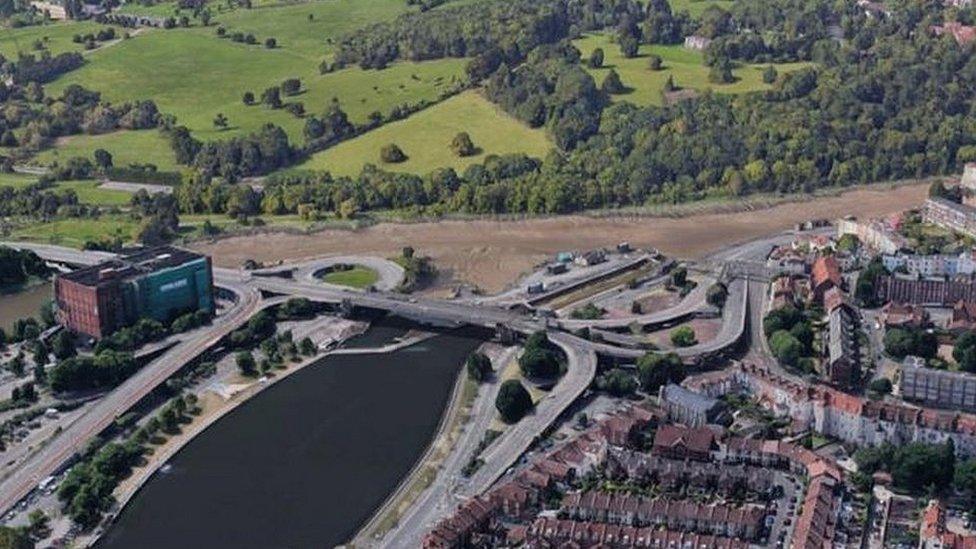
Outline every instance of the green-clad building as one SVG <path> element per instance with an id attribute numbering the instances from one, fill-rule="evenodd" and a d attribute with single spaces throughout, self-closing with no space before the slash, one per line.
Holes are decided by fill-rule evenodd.
<path id="1" fill-rule="evenodd" d="M 170 246 L 163 246 L 149 249 L 108 261 L 98 265 L 58 276 L 55 282 L 55 295 L 59 319 L 64 326 L 75 332 L 99 338 L 109 335 L 119 328 L 133 323 L 140 318 L 151 318 L 167 323 L 180 314 L 202 310 L 212 313 L 214 309 L 212 266 L 209 257 Z"/>

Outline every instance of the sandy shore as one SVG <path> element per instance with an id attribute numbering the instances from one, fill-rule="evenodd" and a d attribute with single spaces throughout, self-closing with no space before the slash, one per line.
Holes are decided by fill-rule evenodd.
<path id="1" fill-rule="evenodd" d="M 926 195 L 927 183 L 897 185 L 876 185 L 836 195 L 783 204 L 760 210 L 701 214 L 682 217 L 593 217 L 578 215 L 516 221 L 473 220 L 414 223 L 384 223 L 354 231 L 328 230 L 310 236 L 278 233 L 233 238 L 197 244 L 195 248 L 211 255 L 219 266 L 237 267 L 247 258 L 268 262 L 326 255 L 351 253 L 392 256 L 408 245 L 432 257 L 446 280 L 470 282 L 489 292 L 499 291 L 551 255 L 561 250 L 584 250 L 628 241 L 638 247 L 654 246 L 671 255 L 693 258 L 731 244 L 790 228 L 798 221 L 815 217 L 832 219 L 848 215 L 871 217 L 919 206 Z"/>

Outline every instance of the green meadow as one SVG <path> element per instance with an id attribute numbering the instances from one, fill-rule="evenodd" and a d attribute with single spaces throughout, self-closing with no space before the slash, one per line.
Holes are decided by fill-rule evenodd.
<path id="1" fill-rule="evenodd" d="M 357 265 L 347 270 L 336 270 L 328 273 L 322 277 L 322 280 L 327 283 L 355 288 L 364 289 L 376 283 L 379 278 L 378 274 L 375 270 L 365 267 Z"/>
<path id="2" fill-rule="evenodd" d="M 283 48 L 270 50 L 260 45 L 246 45 L 215 37 L 213 27 L 149 31 L 111 48 L 92 53 L 85 66 L 64 76 L 48 86 L 49 93 L 58 94 L 70 83 L 101 91 L 104 98 L 114 102 L 139 99 L 153 99 L 162 112 L 175 115 L 179 123 L 188 126 L 200 140 L 218 140 L 253 131 L 270 122 L 284 128 L 295 142 L 300 142 L 304 120 L 281 109 L 270 109 L 262 105 L 244 106 L 241 95 L 249 90 L 259 98 L 264 89 L 280 85 L 286 78 L 301 78 L 304 90 L 295 97 L 282 97 L 285 102 L 302 102 L 307 113 L 321 113 L 334 96 L 354 121 L 364 121 L 372 111 L 387 113 L 396 105 L 436 99 L 463 71 L 464 59 L 450 59 L 419 63 L 401 63 L 380 71 L 367 71 L 351 68 L 324 75 L 319 75 L 317 62 Z M 212 121 L 219 112 L 229 119 L 229 129 L 217 130 Z"/>
<path id="3" fill-rule="evenodd" d="M 85 180 L 87 181 L 81 181 L 59 182 L 56 188 L 60 190 L 73 190 L 77 195 L 80 203 L 104 206 L 125 206 L 130 204 L 132 194 L 126 191 L 104 189 L 100 188 L 101 182 L 97 181 Z"/>
<path id="4" fill-rule="evenodd" d="M 18 52 L 38 54 L 34 47 L 34 43 L 40 41 L 44 44 L 46 49 L 53 54 L 63 53 L 69 51 L 84 51 L 84 45 L 72 42 L 74 34 L 86 35 L 84 34 L 95 33 L 108 26 L 89 21 L 63 22 L 17 28 L 0 28 L 0 54 L 11 59 L 16 59 Z M 125 30 L 116 26 L 116 31 L 120 36 Z"/>
<path id="5" fill-rule="evenodd" d="M 179 167 L 175 160 L 175 157 L 165 137 L 157 130 L 142 130 L 138 131 L 122 131 L 98 135 L 77 135 L 59 139 L 55 148 L 44 150 L 34 158 L 33 163 L 43 165 L 50 165 L 56 162 L 63 163 L 74 157 L 84 157 L 92 160 L 95 149 L 104 149 L 112 153 L 114 165 L 122 167 L 134 164 L 152 164 L 162 171 L 178 171 Z"/>
<path id="6" fill-rule="evenodd" d="M 38 178 L 36 175 L 13 173 L 4 173 L 0 172 L 0 187 L 8 187 L 21 188 L 37 182 Z"/>
<path id="7" fill-rule="evenodd" d="M 67 218 L 49 222 L 33 224 L 13 230 L 12 239 L 28 240 L 62 245 L 79 248 L 88 240 L 99 240 L 105 237 L 119 236 L 128 241 L 131 237 L 137 225 L 128 215 L 103 216 L 96 219 L 82 218 Z"/>
<path id="8" fill-rule="evenodd" d="M 699 18 L 705 10 L 712 6 L 716 6 L 729 11 L 734 3 L 732 0 L 668 0 L 673 13 L 678 13 L 683 11 L 688 12 L 692 18 Z"/>
<path id="9" fill-rule="evenodd" d="M 503 112 L 475 91 L 467 91 L 400 121 L 385 125 L 356 138 L 339 144 L 315 155 L 299 167 L 303 169 L 327 170 L 337 175 L 357 175 L 365 164 L 372 163 L 393 171 L 424 174 L 441 167 L 451 167 L 460 172 L 470 164 L 482 162 L 487 155 L 522 152 L 535 157 L 544 157 L 553 146 L 543 129 L 530 128 Z M 452 139 L 461 131 L 468 133 L 477 149 L 477 155 L 460 158 L 449 149 Z M 389 143 L 396 143 L 408 157 L 407 161 L 397 164 L 383 164 L 379 158 L 380 148 Z"/>
<path id="10" fill-rule="evenodd" d="M 407 3 L 403 0 L 324 0 L 289 4 L 270 5 L 215 14 L 214 21 L 228 29 L 228 32 L 236 31 L 253 34 L 260 42 L 269 37 L 275 37 L 279 47 L 303 57 L 317 65 L 325 54 L 333 50 L 334 41 L 343 35 L 372 23 L 391 19 L 407 11 Z"/>
<path id="11" fill-rule="evenodd" d="M 703 64 L 703 53 L 677 45 L 641 45 L 637 57 L 628 59 L 621 55 L 619 46 L 604 34 L 591 34 L 573 42 L 582 54 L 584 64 L 594 49 L 598 47 L 604 49 L 605 59 L 602 69 L 588 69 L 600 85 L 610 69 L 616 70 L 625 86 L 630 89 L 626 93 L 614 96 L 614 100 L 631 102 L 638 105 L 660 105 L 662 101 L 661 92 L 670 75 L 678 87 L 699 90 L 710 89 L 718 93 L 743 93 L 762 90 L 771 87 L 762 81 L 762 72 L 767 64 L 741 65 L 732 71 L 737 80 L 731 84 L 717 85 L 708 81 L 709 68 Z M 809 66 L 809 63 L 788 63 L 775 65 L 780 74 Z M 648 68 L 649 54 L 656 54 L 663 59 L 663 70 L 653 71 Z"/>

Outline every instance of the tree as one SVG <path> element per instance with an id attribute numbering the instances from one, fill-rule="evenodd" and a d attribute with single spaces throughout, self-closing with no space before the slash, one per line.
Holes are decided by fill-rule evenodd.
<path id="1" fill-rule="evenodd" d="M 226 130 L 229 123 L 227 117 L 222 113 L 218 113 L 213 120 L 213 124 L 215 128 L 221 131 Z"/>
<path id="2" fill-rule="evenodd" d="M 242 97 L 242 101 L 245 105 L 250 106 L 254 104 L 255 98 L 254 94 L 250 91 L 245 91 Z"/>
<path id="3" fill-rule="evenodd" d="M 976 332 L 972 331 L 967 331 L 958 337 L 953 348 L 953 357 L 962 370 L 969 372 L 976 372 Z"/>
<path id="4" fill-rule="evenodd" d="M 679 89 L 675 83 L 672 75 L 669 75 L 664 85 L 663 90 L 666 93 L 677 91 Z"/>
<path id="5" fill-rule="evenodd" d="M 273 49 L 277 47 L 277 42 L 275 38 L 271 37 L 270 37 L 265 40 L 264 44 L 267 49 Z"/>
<path id="6" fill-rule="evenodd" d="M 637 39 L 631 36 L 622 36 L 619 41 L 621 52 L 624 57 L 629 59 L 637 56 L 639 45 Z"/>
<path id="7" fill-rule="evenodd" d="M 652 71 L 659 71 L 663 69 L 663 60 L 660 55 L 652 54 L 648 58 L 648 68 Z"/>
<path id="8" fill-rule="evenodd" d="M 938 198 L 946 196 L 947 192 L 944 184 L 942 180 L 935 180 L 930 186 L 928 192 L 928 196 L 932 198 Z"/>
<path id="9" fill-rule="evenodd" d="M 254 359 L 250 352 L 246 351 L 239 351 L 235 357 L 236 363 L 239 370 L 244 376 L 253 376 L 256 372 L 256 364 Z"/>
<path id="10" fill-rule="evenodd" d="M 519 358 L 518 362 L 523 375 L 529 377 L 546 378 L 554 376 L 558 374 L 560 369 L 558 358 L 552 350 L 538 347 L 527 347 Z"/>
<path id="11" fill-rule="evenodd" d="M 301 82 L 299 78 L 289 78 L 284 80 L 281 86 L 281 91 L 284 95 L 289 96 L 293 96 L 299 94 L 301 90 Z"/>
<path id="12" fill-rule="evenodd" d="M 645 393 L 655 394 L 660 386 L 670 383 L 679 383 L 686 376 L 684 366 L 679 356 L 673 353 L 664 354 L 656 353 L 648 353 L 637 360 L 638 378 Z"/>
<path id="13" fill-rule="evenodd" d="M 469 377 L 473 380 L 479 382 L 487 380 L 493 372 L 491 362 L 486 354 L 479 352 L 475 352 L 468 356 L 466 363 L 466 369 Z"/>
<path id="14" fill-rule="evenodd" d="M 300 341 L 299 348 L 301 353 L 306 356 L 312 356 L 316 353 L 317 349 L 312 341 L 309 337 L 305 337 Z"/>
<path id="15" fill-rule="evenodd" d="M 52 339 L 52 351 L 57 359 L 62 360 L 75 356 L 76 351 L 72 335 L 67 330 L 62 330 Z"/>
<path id="16" fill-rule="evenodd" d="M 94 151 L 93 155 L 95 163 L 102 171 L 113 166 L 113 160 L 112 156 L 109 152 L 104 149 L 99 148 Z"/>
<path id="17" fill-rule="evenodd" d="M 473 155 L 476 153 L 476 148 L 467 132 L 459 132 L 453 139 L 451 143 L 451 149 L 454 153 L 456 155 L 460 157 L 465 157 Z"/>
<path id="18" fill-rule="evenodd" d="M 176 412 L 172 406 L 166 406 L 160 414 L 159 418 L 162 430 L 167 433 L 172 434 L 179 431 L 179 418 Z"/>
<path id="19" fill-rule="evenodd" d="M 29 530 L 34 537 L 40 539 L 47 537 L 49 530 L 49 518 L 42 509 L 35 509 L 28 514 L 29 526 Z M 0 544 L 0 547 L 6 547 L 8 546 Z"/>
<path id="20" fill-rule="evenodd" d="M 689 347 L 697 343 L 696 335 L 694 329 L 689 326 L 682 326 L 673 330 L 670 335 L 670 340 L 675 346 L 682 347 Z"/>
<path id="21" fill-rule="evenodd" d="M 711 305 L 719 309 L 723 308 L 728 295 L 727 287 L 722 282 L 716 282 L 710 286 L 706 294 L 706 301 Z"/>
<path id="22" fill-rule="evenodd" d="M 617 95 L 625 92 L 626 88 L 620 79 L 619 75 L 614 69 L 610 69 L 601 86 L 601 90 L 605 93 L 612 95 Z"/>
<path id="23" fill-rule="evenodd" d="M 400 163 L 405 161 L 407 157 L 404 153 L 396 144 L 391 143 L 382 147 L 380 153 L 380 160 L 386 163 Z"/>
<path id="24" fill-rule="evenodd" d="M 0 548 L 9 549 L 32 549 L 36 546 L 30 538 L 27 529 L 19 527 L 0 526 Z"/>
<path id="25" fill-rule="evenodd" d="M 504 382 L 499 390 L 495 403 L 496 408 L 505 422 L 511 424 L 518 421 L 534 406 L 530 394 L 518 380 L 512 379 Z"/>
<path id="26" fill-rule="evenodd" d="M 597 69 L 602 67 L 604 62 L 604 52 L 602 48 L 595 48 L 591 54 L 588 60 L 588 64 L 590 68 Z"/>
<path id="27" fill-rule="evenodd" d="M 885 333 L 884 340 L 885 351 L 890 355 L 896 358 L 901 359 L 909 355 L 913 355 L 928 359 L 935 356 L 938 348 L 938 341 L 934 334 L 922 329 L 914 329 L 892 328 Z"/>
<path id="28" fill-rule="evenodd" d="M 282 104 L 282 101 L 279 87 L 276 86 L 268 88 L 262 93 L 261 102 L 265 105 L 273 109 L 281 108 Z"/>
<path id="29" fill-rule="evenodd" d="M 732 71 L 732 65 L 730 60 L 726 57 L 722 57 L 714 62 L 710 69 L 708 78 L 711 83 L 716 84 L 728 84 L 734 82 L 734 77 Z"/>
<path id="30" fill-rule="evenodd" d="M 684 267 L 678 267 L 671 272 L 670 279 L 672 286 L 679 288 L 681 288 L 685 286 L 687 282 L 687 269 Z"/>
<path id="31" fill-rule="evenodd" d="M 890 393 L 892 389 L 892 385 L 891 381 L 887 378 L 882 377 L 874 380 L 870 382 L 869 387 L 868 385 L 869 390 L 879 395 L 885 395 Z"/>
<path id="32" fill-rule="evenodd" d="M 558 375 L 561 369 L 561 362 L 559 356 L 550 342 L 545 331 L 538 331 L 530 335 L 525 342 L 524 351 L 517 361 L 524 376 L 531 377 L 549 378 Z"/>
<path id="33" fill-rule="evenodd" d="M 803 346 L 801 342 L 787 330 L 779 330 L 772 335 L 769 340 L 769 345 L 773 354 L 778 360 L 782 364 L 789 366 L 796 366 L 803 351 Z"/>
<path id="34" fill-rule="evenodd" d="M 612 396 L 620 398 L 632 395 L 637 390 L 638 384 L 633 375 L 619 368 L 614 368 L 600 376 L 595 381 L 595 385 L 597 389 L 608 393 Z"/>
<path id="35" fill-rule="evenodd" d="M 777 70 L 774 66 L 770 65 L 764 69 L 762 76 L 763 82 L 767 84 L 773 84 L 776 80 L 778 76 Z"/>

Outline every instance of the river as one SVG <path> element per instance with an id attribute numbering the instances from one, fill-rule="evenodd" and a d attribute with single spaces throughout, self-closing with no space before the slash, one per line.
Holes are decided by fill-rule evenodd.
<path id="1" fill-rule="evenodd" d="M 51 283 L 45 283 L 32 286 L 18 292 L 6 294 L 0 294 L 0 329 L 9 330 L 17 319 L 32 316 L 36 316 L 41 306 L 46 300 L 51 298 Z"/>
<path id="2" fill-rule="evenodd" d="M 447 332 L 392 354 L 326 357 L 267 389 L 226 416 L 186 446 L 172 459 L 169 473 L 155 475 L 131 501 L 97 546 L 105 548 L 156 548 L 187 547 L 280 548 L 331 547 L 349 540 L 417 461 L 432 438 L 465 357 L 479 345 L 485 332 L 469 328 Z"/>

